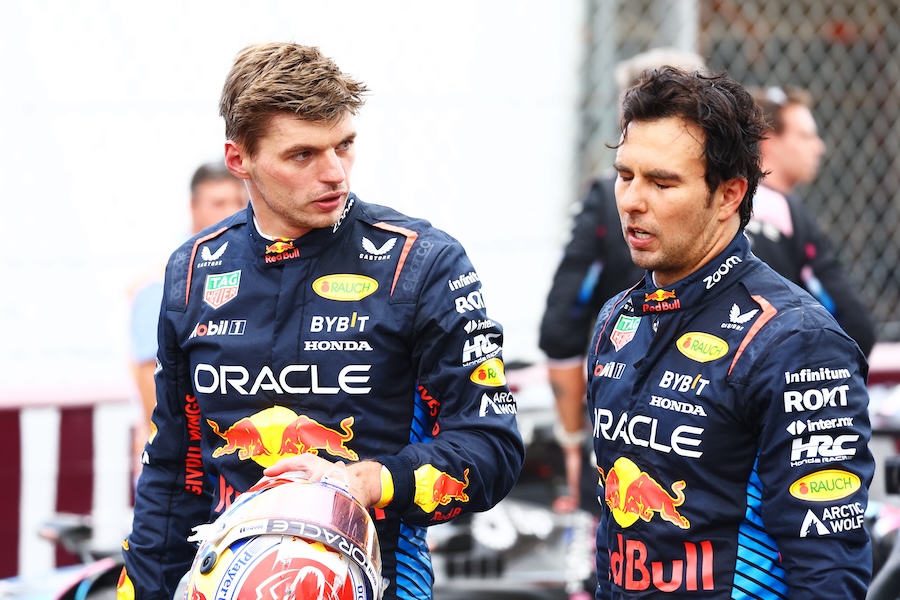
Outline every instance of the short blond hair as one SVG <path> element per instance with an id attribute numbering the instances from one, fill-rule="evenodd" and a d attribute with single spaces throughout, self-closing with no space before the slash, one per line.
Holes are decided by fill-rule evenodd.
<path id="1" fill-rule="evenodd" d="M 224 85 L 219 104 L 220 115 L 224 118 L 227 138 L 239 143 L 251 157 L 255 154 L 258 140 L 264 134 L 270 118 L 276 113 L 287 112 L 295 114 L 298 119 L 317 122 L 328 122 L 350 114 L 356 114 L 365 101 L 363 96 L 368 90 L 364 84 L 343 73 L 333 61 L 322 54 L 318 48 L 294 43 L 268 43 L 247 46 L 238 53 Z"/>

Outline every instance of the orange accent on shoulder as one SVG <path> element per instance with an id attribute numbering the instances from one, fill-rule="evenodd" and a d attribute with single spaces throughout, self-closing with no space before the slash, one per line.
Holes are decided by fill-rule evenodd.
<path id="1" fill-rule="evenodd" d="M 729 376 L 744 350 L 761 328 L 776 315 L 778 311 L 762 296 L 752 295 L 751 297 L 760 305 L 762 312 L 761 316 L 757 319 L 748 331 L 737 350 L 728 371 Z"/>
<path id="2" fill-rule="evenodd" d="M 189 301 L 193 267 L 198 248 L 204 243 L 219 236 L 229 228 L 224 227 L 208 235 L 196 240 L 193 246 L 190 258 L 186 281 L 185 300 L 185 304 L 187 307 Z"/>
<path id="3" fill-rule="evenodd" d="M 412 246 L 418 237 L 418 233 L 414 231 L 401 227 L 394 226 L 383 222 L 379 222 L 374 225 L 375 227 L 396 233 L 406 236 L 406 240 L 401 251 L 399 260 L 396 268 L 391 287 L 390 295 L 392 295 L 401 272 Z"/>

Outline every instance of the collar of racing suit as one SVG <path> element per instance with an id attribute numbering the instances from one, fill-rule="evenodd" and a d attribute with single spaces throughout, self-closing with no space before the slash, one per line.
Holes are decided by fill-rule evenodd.
<path id="1" fill-rule="evenodd" d="M 358 211 L 360 202 L 354 194 L 350 192 L 338 220 L 331 226 L 313 230 L 297 239 L 270 238 L 259 231 L 251 204 L 247 208 L 247 222 L 253 224 L 248 229 L 254 251 L 261 259 L 263 266 L 272 266 L 301 258 L 310 258 L 320 255 L 336 241 L 347 228 L 341 226 Z"/>
<path id="2" fill-rule="evenodd" d="M 740 265 L 754 258 L 750 252 L 749 242 L 742 230 L 720 254 L 693 273 L 669 286 L 659 287 L 654 284 L 650 272 L 645 275 L 642 286 L 628 294 L 628 303 L 632 308 L 635 316 L 656 315 L 689 308 L 716 297 L 728 286 L 719 284 L 727 279 L 735 278 L 742 269 Z"/>

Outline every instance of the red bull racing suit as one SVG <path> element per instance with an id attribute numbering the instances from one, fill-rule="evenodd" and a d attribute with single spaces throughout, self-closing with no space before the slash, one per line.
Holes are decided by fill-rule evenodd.
<path id="1" fill-rule="evenodd" d="M 588 397 L 600 478 L 598 501 L 604 506 L 598 531 L 598 598 L 674 598 L 831 599 L 864 598 L 871 571 L 871 549 L 863 521 L 874 464 L 868 445 L 871 430 L 867 410 L 867 365 L 861 350 L 819 303 L 750 254 L 747 238 L 740 233 L 724 252 L 696 272 L 671 286 L 656 287 L 648 275 L 642 284 L 609 300 L 600 312 L 589 355 Z"/>
<path id="2" fill-rule="evenodd" d="M 308 451 L 341 462 L 375 459 L 390 469 L 395 495 L 384 509 L 373 510 L 383 555 L 383 574 L 390 582 L 385 598 L 430 598 L 433 579 L 424 528 L 468 512 L 486 510 L 508 494 L 521 469 L 524 450 L 503 368 L 501 326 L 486 315 L 479 277 L 458 241 L 424 221 L 410 218 L 385 207 L 368 204 L 351 194 L 337 223 L 294 240 L 263 238 L 253 224 L 252 207 L 201 233 L 174 252 L 168 264 L 160 320 L 156 383 L 158 400 L 135 502 L 133 529 L 125 542 L 125 573 L 138 598 L 169 599 L 197 549 L 186 540 L 194 526 L 211 520 L 262 476 L 262 470 L 283 457 Z"/>

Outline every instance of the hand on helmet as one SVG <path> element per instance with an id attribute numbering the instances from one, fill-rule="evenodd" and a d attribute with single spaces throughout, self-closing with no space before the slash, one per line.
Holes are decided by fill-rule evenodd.
<path id="1" fill-rule="evenodd" d="M 270 477 L 292 473 L 302 473 L 311 481 L 324 481 L 344 487 L 348 490 L 351 495 L 365 507 L 370 507 L 376 504 L 381 497 L 381 464 L 373 461 L 363 461 L 346 465 L 341 462 L 332 462 L 319 456 L 309 453 L 285 457 L 264 470 L 264 475 Z"/>

